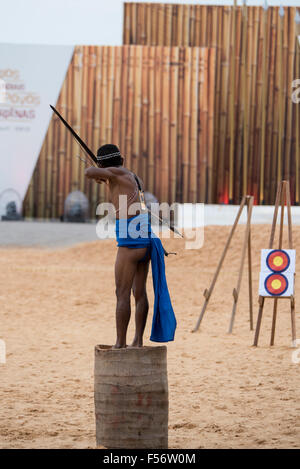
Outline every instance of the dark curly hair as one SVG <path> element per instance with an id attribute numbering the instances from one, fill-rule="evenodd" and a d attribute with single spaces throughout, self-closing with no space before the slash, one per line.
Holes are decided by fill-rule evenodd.
<path id="1" fill-rule="evenodd" d="M 119 149 L 116 145 L 112 144 L 107 144 L 100 147 L 97 152 L 97 158 L 98 166 L 102 167 L 102 168 L 115 166 L 119 166 L 123 165 L 123 161 L 124 161 L 123 157 L 122 157 Z"/>

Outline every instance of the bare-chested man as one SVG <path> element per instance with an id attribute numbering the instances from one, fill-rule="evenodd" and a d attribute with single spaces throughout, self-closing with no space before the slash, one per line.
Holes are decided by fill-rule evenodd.
<path id="1" fill-rule="evenodd" d="M 140 201 L 138 184 L 135 175 L 123 166 L 123 159 L 118 148 L 114 145 L 109 144 L 101 147 L 96 154 L 99 168 L 93 167 L 86 169 L 85 173 L 86 177 L 93 179 L 98 183 L 107 182 L 109 187 L 110 199 L 116 210 L 116 220 L 118 247 L 115 269 L 116 297 L 117 297 L 116 318 L 117 338 L 115 348 L 121 348 L 126 347 L 126 335 L 131 313 L 130 303 L 131 289 L 135 298 L 136 311 L 135 316 L 135 336 L 131 346 L 143 347 L 143 336 L 149 307 L 146 289 L 146 284 L 150 258 L 152 262 L 153 281 L 156 297 L 155 309 L 156 313 L 153 320 L 151 340 L 162 342 L 173 340 L 176 326 L 176 321 L 165 282 L 163 255 L 161 255 L 161 243 L 158 237 L 151 240 L 151 236 L 141 239 L 130 239 L 130 233 L 125 241 L 119 237 L 119 224 L 124 221 L 124 209 L 122 213 L 122 220 L 120 220 L 120 195 L 127 195 L 126 226 L 136 218 L 129 214 L 131 205 Z M 141 223 L 148 225 L 148 215 L 144 214 Z M 146 231 L 150 234 L 151 230 L 146 227 Z M 156 243 L 153 250 L 153 242 Z"/>

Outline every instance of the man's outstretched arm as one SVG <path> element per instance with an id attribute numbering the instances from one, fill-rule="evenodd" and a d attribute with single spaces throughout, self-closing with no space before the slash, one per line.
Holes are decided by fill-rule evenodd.
<path id="1" fill-rule="evenodd" d="M 85 176 L 89 178 L 89 179 L 93 179 L 97 181 L 102 181 L 111 180 L 115 178 L 119 175 L 120 171 L 116 168 L 102 168 L 90 167 L 85 170 Z"/>

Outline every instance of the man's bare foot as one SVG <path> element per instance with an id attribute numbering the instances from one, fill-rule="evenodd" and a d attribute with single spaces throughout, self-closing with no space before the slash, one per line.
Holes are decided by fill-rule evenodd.
<path id="1" fill-rule="evenodd" d="M 141 340 L 137 340 L 135 339 L 130 346 L 131 347 L 139 347 L 139 348 L 143 347 L 143 341 Z"/>
<path id="2" fill-rule="evenodd" d="M 124 345 L 116 343 L 114 346 L 112 346 L 113 349 L 117 349 L 126 348 L 127 347 L 126 344 Z"/>

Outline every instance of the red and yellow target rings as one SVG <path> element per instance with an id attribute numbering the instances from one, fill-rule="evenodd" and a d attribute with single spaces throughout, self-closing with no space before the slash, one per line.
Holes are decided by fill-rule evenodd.
<path id="1" fill-rule="evenodd" d="M 285 252 L 281 250 L 272 250 L 268 255 L 266 261 L 268 268 L 274 272 L 283 272 L 289 267 L 290 261 L 289 255 Z"/>
<path id="2" fill-rule="evenodd" d="M 288 287 L 288 281 L 286 277 L 284 276 L 285 275 L 272 273 L 265 280 L 265 289 L 270 295 L 275 296 L 279 296 L 285 293 Z"/>

